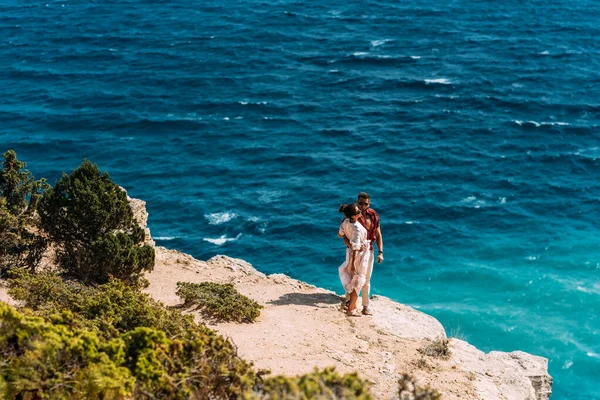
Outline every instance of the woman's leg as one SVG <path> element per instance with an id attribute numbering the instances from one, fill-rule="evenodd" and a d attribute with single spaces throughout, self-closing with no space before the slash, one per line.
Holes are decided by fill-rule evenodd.
<path id="1" fill-rule="evenodd" d="M 347 314 L 349 315 L 353 314 L 352 313 L 357 307 L 358 294 L 357 294 L 356 290 L 352 290 L 352 291 L 350 294 L 350 302 L 347 310 Z"/>

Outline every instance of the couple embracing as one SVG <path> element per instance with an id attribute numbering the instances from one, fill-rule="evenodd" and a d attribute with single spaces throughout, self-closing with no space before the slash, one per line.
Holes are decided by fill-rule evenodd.
<path id="1" fill-rule="evenodd" d="M 346 293 L 346 297 L 343 305 L 347 308 L 346 313 L 351 316 L 360 316 L 357 307 L 358 294 L 362 291 L 362 315 L 372 315 L 369 305 L 370 282 L 375 258 L 374 254 L 373 241 L 377 244 L 378 251 L 377 258 L 378 263 L 383 262 L 383 243 L 378 213 L 370 207 L 370 196 L 364 192 L 360 192 L 357 203 L 341 205 L 339 211 L 344 213 L 344 218 L 339 228 L 338 236 L 344 239 L 347 248 L 345 261 L 339 268 L 339 276 Z"/>

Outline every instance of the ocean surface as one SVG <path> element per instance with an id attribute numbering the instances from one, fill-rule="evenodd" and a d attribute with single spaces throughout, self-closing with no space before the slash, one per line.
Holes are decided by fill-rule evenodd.
<path id="1" fill-rule="evenodd" d="M 354 201 L 358 192 L 367 191 L 382 220 L 386 260 L 375 268 L 371 290 L 436 316 L 451 335 L 465 339 L 482 350 L 523 351 L 547 357 L 554 382 L 553 399 L 600 399 L 600 28 L 600 2 L 589 0 L 479 2 L 455 1 L 257 1 L 30 1 L 2 0 L 0 6 L 0 152 L 13 147 L 35 175 L 53 183 L 88 157 L 132 195 L 147 201 L 151 231 L 158 244 L 206 259 L 219 253 L 246 259 L 264 273 L 282 273 L 342 293 L 336 271 L 344 258 L 343 243 L 336 237 L 340 203 Z"/>

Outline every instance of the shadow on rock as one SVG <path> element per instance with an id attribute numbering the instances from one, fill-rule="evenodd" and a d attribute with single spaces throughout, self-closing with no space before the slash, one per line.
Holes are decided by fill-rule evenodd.
<path id="1" fill-rule="evenodd" d="M 286 293 L 278 299 L 270 302 L 267 304 L 276 305 L 296 305 L 317 306 L 315 307 L 326 305 L 338 305 L 342 298 L 332 293 Z"/>

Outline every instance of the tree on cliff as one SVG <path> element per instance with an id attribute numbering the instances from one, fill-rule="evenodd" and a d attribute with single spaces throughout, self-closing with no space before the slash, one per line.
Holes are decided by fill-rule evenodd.
<path id="1" fill-rule="evenodd" d="M 106 283 L 111 276 L 130 283 L 137 283 L 144 272 L 153 269 L 155 258 L 154 249 L 147 245 L 142 245 L 145 235 L 144 231 L 135 221 L 125 191 L 113 182 L 106 172 L 102 173 L 94 163 L 86 160 L 69 175 L 64 174 L 54 187 L 46 191 L 39 204 L 38 208 L 43 228 L 57 246 L 57 264 L 69 275 L 87 283 Z"/>
<path id="2" fill-rule="evenodd" d="M 3 154 L 4 161 L 0 173 L 0 275 L 12 267 L 24 267 L 33 270 L 38 265 L 47 246 L 46 241 L 42 236 L 36 233 L 39 229 L 39 222 L 35 214 L 35 210 L 39 197 L 43 190 L 49 187 L 45 179 L 35 180 L 31 172 L 25 169 L 26 163 L 18 160 L 15 150 L 9 150 Z"/>

